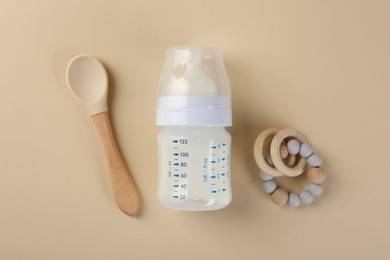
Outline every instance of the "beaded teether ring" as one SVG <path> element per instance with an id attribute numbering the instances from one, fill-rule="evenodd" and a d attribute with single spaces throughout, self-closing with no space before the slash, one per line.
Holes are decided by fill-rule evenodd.
<path id="1" fill-rule="evenodd" d="M 302 203 L 307 205 L 312 203 L 315 196 L 319 196 L 323 191 L 322 184 L 327 176 L 324 169 L 320 167 L 322 163 L 322 159 L 318 154 L 314 153 L 313 147 L 307 142 L 306 138 L 293 129 L 284 129 L 278 132 L 274 129 L 268 129 L 260 134 L 256 141 L 254 148 L 255 159 L 260 169 L 260 178 L 264 181 L 263 188 L 266 193 L 271 194 L 271 199 L 276 205 L 281 206 L 288 204 L 294 208 L 300 206 Z M 308 188 L 298 194 L 290 192 L 280 186 L 274 181 L 274 177 L 284 176 L 293 177 L 301 175 L 307 163 L 306 176 L 309 182 Z M 288 138 L 287 147 L 289 156 L 299 156 L 299 161 L 295 167 L 289 167 L 284 162 L 286 155 L 282 153 L 282 147 Z M 265 159 L 263 152 L 263 148 L 269 148 L 271 156 Z M 264 140 L 273 137 L 270 147 L 264 147 Z M 293 165 L 289 161 L 288 165 Z M 271 168 L 271 174 L 268 172 Z"/>

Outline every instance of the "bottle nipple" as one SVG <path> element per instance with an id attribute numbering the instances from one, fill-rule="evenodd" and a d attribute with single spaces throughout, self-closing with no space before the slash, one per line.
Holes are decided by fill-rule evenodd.
<path id="1" fill-rule="evenodd" d="M 185 50 L 186 53 L 182 54 L 184 59 L 179 66 L 185 66 L 185 72 L 180 76 L 174 74 L 170 86 L 170 93 L 178 95 L 182 95 L 187 94 L 192 95 L 196 95 L 217 96 L 217 86 L 215 82 L 208 76 L 202 71 L 202 57 L 200 52 L 196 51 Z"/>

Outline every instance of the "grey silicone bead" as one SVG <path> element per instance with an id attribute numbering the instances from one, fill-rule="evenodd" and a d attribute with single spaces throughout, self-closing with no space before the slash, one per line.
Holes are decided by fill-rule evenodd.
<path id="1" fill-rule="evenodd" d="M 307 161 L 308 165 L 309 165 L 313 167 L 318 167 L 322 164 L 322 160 L 321 156 L 315 153 L 313 154 L 307 158 Z"/>
<path id="2" fill-rule="evenodd" d="M 308 143 L 303 143 L 300 148 L 299 155 L 305 158 L 306 158 L 313 154 L 313 147 Z"/>
<path id="3" fill-rule="evenodd" d="M 300 198 L 302 203 L 307 205 L 312 203 L 314 199 L 313 195 L 308 191 L 306 190 L 304 191 L 302 191 L 299 195 Z"/>
<path id="4" fill-rule="evenodd" d="M 308 191 L 309 189 L 309 191 L 312 195 L 317 196 L 321 195 L 323 191 L 323 188 L 321 184 L 317 184 L 311 183 L 309 185 Z"/>
<path id="5" fill-rule="evenodd" d="M 272 181 L 268 181 L 264 182 L 262 186 L 263 186 L 263 190 L 268 194 L 272 193 L 277 187 L 277 186 L 276 182 L 271 180 Z"/>
<path id="6" fill-rule="evenodd" d="M 273 176 L 269 175 L 265 172 L 261 170 L 259 174 L 260 178 L 264 181 L 269 181 L 273 179 Z"/>
<path id="7" fill-rule="evenodd" d="M 289 196 L 288 203 L 291 207 L 296 208 L 300 206 L 301 202 L 301 200 L 298 194 L 294 193 L 290 193 Z"/>
<path id="8" fill-rule="evenodd" d="M 271 155 L 269 155 L 266 157 L 266 161 L 268 165 L 273 166 L 274 166 L 274 163 L 273 163 Z"/>
<path id="9" fill-rule="evenodd" d="M 294 139 L 290 140 L 287 144 L 287 147 L 290 154 L 295 155 L 299 153 L 300 147 L 301 146 L 298 140 Z"/>

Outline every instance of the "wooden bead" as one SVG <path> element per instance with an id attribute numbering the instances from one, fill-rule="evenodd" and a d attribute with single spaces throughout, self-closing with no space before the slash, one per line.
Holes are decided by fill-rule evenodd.
<path id="1" fill-rule="evenodd" d="M 296 155 L 289 154 L 289 156 L 284 160 L 285 164 L 289 167 L 293 167 L 295 165 L 296 161 Z"/>
<path id="2" fill-rule="evenodd" d="M 312 154 L 312 155 L 307 158 L 307 161 L 308 165 L 312 166 L 313 167 L 318 167 L 322 164 L 322 160 L 321 156 L 315 153 Z"/>
<path id="3" fill-rule="evenodd" d="M 320 184 L 324 182 L 326 178 L 326 173 L 323 168 L 309 167 L 307 171 L 307 179 L 311 182 L 315 184 Z"/>
<path id="4" fill-rule="evenodd" d="M 289 152 L 286 144 L 284 143 L 282 143 L 280 147 L 280 155 L 282 160 L 286 159 L 289 154 Z"/>
<path id="5" fill-rule="evenodd" d="M 308 143 L 303 143 L 300 148 L 299 155 L 305 158 L 306 158 L 313 154 L 313 147 Z"/>
<path id="6" fill-rule="evenodd" d="M 271 198 L 274 203 L 279 206 L 284 206 L 287 202 L 289 197 L 288 193 L 285 189 L 281 188 L 278 188 L 272 193 Z"/>
<path id="7" fill-rule="evenodd" d="M 270 181 L 263 182 L 263 190 L 268 194 L 272 193 L 277 187 L 277 185 L 275 181 L 270 180 Z"/>
<path id="8" fill-rule="evenodd" d="M 291 207 L 296 208 L 300 206 L 301 205 L 301 201 L 298 194 L 294 193 L 290 193 L 289 196 L 288 203 Z"/>

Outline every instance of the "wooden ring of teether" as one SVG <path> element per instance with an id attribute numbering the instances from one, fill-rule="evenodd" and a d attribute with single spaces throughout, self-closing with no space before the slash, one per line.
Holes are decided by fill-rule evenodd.
<path id="1" fill-rule="evenodd" d="M 295 164 L 296 159 L 296 155 L 291 154 L 290 153 L 286 159 L 284 159 L 285 164 L 289 167 L 293 167 Z"/>
<path id="2" fill-rule="evenodd" d="M 254 149 L 254 154 L 255 160 L 259 168 L 265 172 L 269 175 L 276 177 L 283 176 L 283 174 L 276 169 L 277 168 L 272 167 L 265 161 L 265 157 L 263 151 L 264 144 L 265 142 L 268 138 L 272 138 L 278 131 L 277 129 L 268 129 L 264 131 L 257 137 L 257 138 L 255 142 Z M 278 151 L 279 157 L 280 159 L 280 155 L 279 148 L 278 146 Z"/>
<path id="3" fill-rule="evenodd" d="M 276 169 L 282 174 L 290 177 L 294 177 L 299 175 L 303 173 L 306 165 L 306 158 L 301 156 L 296 166 L 292 167 L 289 167 L 282 161 L 279 150 L 282 143 L 286 138 L 291 137 L 297 139 L 300 143 L 304 143 L 308 142 L 306 138 L 298 133 L 298 132 L 290 128 L 286 128 L 276 133 L 272 140 L 270 149 L 271 157 Z M 275 176 L 275 175 L 269 174 Z"/>

